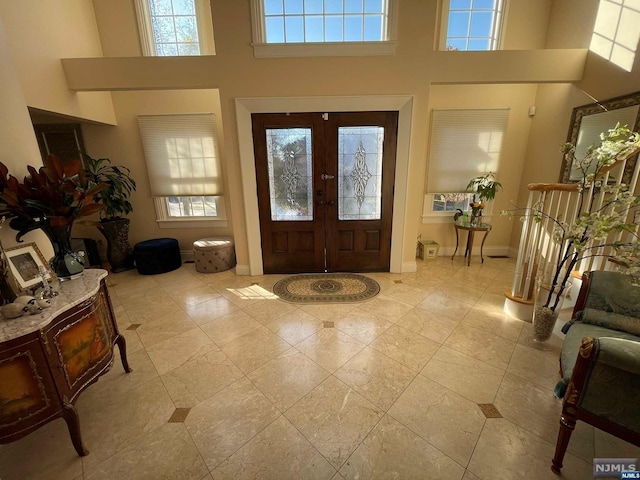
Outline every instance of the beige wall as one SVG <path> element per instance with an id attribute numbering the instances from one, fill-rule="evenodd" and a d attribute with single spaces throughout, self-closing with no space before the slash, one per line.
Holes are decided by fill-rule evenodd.
<path id="1" fill-rule="evenodd" d="M 0 142 L 0 161 L 8 167 L 10 173 L 19 178 L 27 174 L 26 165 L 41 163 L 40 155 L 25 100 L 19 77 L 13 61 L 4 31 L 3 23 L 0 18 L 0 86 Z"/>
<path id="2" fill-rule="evenodd" d="M 498 180 L 503 184 L 503 188 L 496 196 L 493 207 L 493 215 L 490 220 L 493 227 L 485 245 L 487 249 L 507 249 L 510 243 L 512 225 L 509 220 L 498 215 L 501 210 L 506 209 L 517 200 L 520 187 L 520 180 L 524 167 L 526 151 L 532 120 L 527 111 L 535 102 L 537 85 L 469 85 L 467 86 L 432 86 L 430 94 L 429 105 L 430 109 L 492 108 L 509 108 L 509 123 L 503 142 Z M 419 233 L 423 239 L 432 239 L 439 243 L 441 247 L 455 247 L 455 233 L 450 223 L 420 224 Z M 482 238 L 477 238 L 478 244 Z"/>
<path id="3" fill-rule="evenodd" d="M 131 174 L 137 183 L 137 190 L 132 195 L 131 200 L 134 212 L 129 216 L 131 221 L 130 240 L 132 244 L 144 240 L 161 237 L 171 237 L 179 240 L 181 248 L 185 250 L 190 249 L 193 241 L 206 236 L 231 234 L 231 226 L 220 228 L 181 228 L 161 229 L 157 224 L 153 200 L 151 196 L 143 150 L 137 120 L 138 115 L 151 115 L 173 113 L 214 113 L 220 120 L 220 111 L 218 93 L 214 90 L 181 91 L 113 92 L 113 101 L 117 116 L 118 126 L 83 125 L 83 134 L 88 154 L 94 157 L 108 157 L 116 165 L 125 165 L 131 169 Z M 94 230 L 83 230 L 87 234 L 97 239 L 101 236 Z M 233 212 L 234 206 L 227 202 L 227 213 Z M 219 125 L 221 136 L 225 130 Z"/>
<path id="4" fill-rule="evenodd" d="M 90 0 L 21 0 L 0 2 L 0 18 L 4 22 L 9 46 L 28 106 L 44 110 L 104 123 L 114 123 L 114 115 L 109 92 L 72 92 L 68 88 L 60 59 L 66 57 L 89 57 L 102 55 L 93 9 Z"/>
<path id="5" fill-rule="evenodd" d="M 528 193 L 525 186 L 529 183 L 542 182 L 555 182 L 559 180 L 562 156 L 559 150 L 561 144 L 566 141 L 573 107 L 592 103 L 594 99 L 601 100 L 634 92 L 640 90 L 640 55 L 636 55 L 635 63 L 632 72 L 627 72 L 589 51 L 586 63 L 583 78 L 574 85 L 541 85 L 538 89 L 536 100 L 537 113 L 533 120 L 526 155 L 518 205 L 525 205 Z M 553 5 L 546 48 L 581 48 L 589 46 L 599 4 L 599 0 L 557 0 Z M 519 241 L 519 225 L 515 224 L 511 242 L 512 246 L 517 246 Z"/>
<path id="6" fill-rule="evenodd" d="M 447 56 L 433 51 L 437 20 L 437 0 L 401 0 L 399 7 L 397 54 L 390 56 L 257 59 L 253 57 L 249 1 L 212 0 L 212 14 L 215 30 L 216 56 L 196 59 L 167 59 L 141 58 L 133 0 L 93 0 L 93 11 L 89 0 L 63 0 L 72 20 L 80 26 L 62 36 L 67 16 L 54 24 L 54 40 L 48 45 L 41 32 L 45 14 L 57 20 L 60 14 L 45 8 L 42 16 L 24 13 L 36 0 L 28 0 L 17 6 L 0 6 L 0 16 L 8 16 L 22 24 L 11 31 L 11 51 L 23 64 L 19 72 L 29 103 L 31 99 L 47 111 L 53 104 L 63 113 L 96 120 L 97 106 L 90 115 L 72 101 L 86 95 L 109 95 L 101 92 L 63 93 L 56 76 L 54 94 L 42 94 L 42 76 L 33 76 L 40 57 L 68 58 L 94 56 L 124 57 L 115 62 L 77 62 L 70 64 L 67 76 L 75 88 L 79 74 L 84 72 L 80 90 L 137 90 L 143 88 L 151 91 L 114 92 L 112 120 L 99 120 L 109 123 L 119 122 L 117 127 L 86 126 L 84 130 L 89 151 L 92 155 L 107 156 L 131 167 L 142 188 L 135 194 L 132 241 L 157 236 L 179 236 L 182 248 L 203 233 L 200 229 L 177 232 L 157 229 L 152 203 L 148 193 L 135 116 L 152 108 L 164 113 L 187 111 L 215 101 L 212 92 L 218 89 L 225 179 L 228 184 L 227 204 L 240 264 L 249 263 L 234 101 L 241 97 L 332 97 L 352 95 L 413 95 L 413 106 L 407 194 L 404 261 L 412 261 L 417 233 L 452 244 L 442 225 L 422 225 L 422 201 L 425 188 L 430 110 L 434 108 L 480 108 L 511 107 L 513 114 L 505 144 L 509 159 L 509 170 L 500 176 L 507 189 L 499 195 L 497 207 L 517 197 L 519 185 L 560 170 L 556 146 L 563 141 L 572 105 L 586 103 L 575 87 L 549 85 L 536 89 L 530 81 L 555 81 L 579 78 L 583 60 L 579 51 L 554 54 L 523 52 L 520 56 L 516 50 L 583 48 L 588 45 L 590 21 L 592 25 L 598 0 L 510 0 L 504 42 L 505 54 L 491 53 L 491 62 L 467 63 L 463 52 Z M 611 72 L 590 57 L 585 87 L 603 92 L 625 87 L 598 87 L 600 72 Z M 505 225 L 492 232 L 487 244 L 502 247 L 515 237 Z M 544 60 L 549 76 L 521 68 L 532 57 Z M 515 81 L 524 85 L 461 85 L 470 81 L 495 83 Z M 531 120 L 525 113 L 535 100 L 539 113 Z M 50 70 L 58 74 L 59 62 L 48 62 Z M 621 86 L 630 85 L 635 77 L 622 77 Z M 176 71 L 182 76 L 172 75 L 168 92 L 166 78 Z M 24 46 L 19 41 L 33 31 Z M 573 59 L 569 75 L 567 61 Z M 431 86 L 433 81 L 449 84 Z"/>

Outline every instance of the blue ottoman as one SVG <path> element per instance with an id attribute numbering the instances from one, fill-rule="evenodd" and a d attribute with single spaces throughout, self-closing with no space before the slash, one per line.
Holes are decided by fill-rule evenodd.
<path id="1" fill-rule="evenodd" d="M 142 275 L 151 275 L 164 273 L 172 271 L 180 267 L 182 263 L 178 240 L 171 238 L 158 238 L 137 243 L 134 247 L 133 252 L 135 263 L 138 273 Z"/>

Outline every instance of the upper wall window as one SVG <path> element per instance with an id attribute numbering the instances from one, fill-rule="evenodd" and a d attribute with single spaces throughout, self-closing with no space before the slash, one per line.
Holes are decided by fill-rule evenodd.
<path id="1" fill-rule="evenodd" d="M 210 8 L 206 0 L 135 0 L 143 54 L 147 56 L 192 56 L 203 55 L 212 53 L 212 34 Z"/>
<path id="2" fill-rule="evenodd" d="M 443 13 L 441 29 L 441 50 L 479 51 L 496 50 L 500 48 L 501 33 L 503 22 L 504 0 L 443 0 Z"/>
<path id="3" fill-rule="evenodd" d="M 394 53 L 395 23 L 395 13 L 397 0 L 252 0 L 253 13 L 254 52 L 256 57 L 285 56 L 351 55 L 390 54 Z"/>
<path id="4" fill-rule="evenodd" d="M 638 42 L 640 38 L 640 2 L 636 0 L 600 0 L 600 2 L 590 46 L 590 50 L 612 62 L 626 71 L 631 72 L 633 68 Z"/>

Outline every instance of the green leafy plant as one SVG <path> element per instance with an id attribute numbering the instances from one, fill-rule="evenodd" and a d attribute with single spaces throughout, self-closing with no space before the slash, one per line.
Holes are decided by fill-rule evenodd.
<path id="1" fill-rule="evenodd" d="M 502 188 L 502 183 L 495 181 L 495 176 L 491 171 L 485 175 L 472 178 L 466 187 L 466 191 L 471 192 L 478 195 L 480 201 L 490 200 L 494 199 L 498 190 Z M 475 194 L 474 196 L 474 203 L 475 201 Z"/>
<path id="2" fill-rule="evenodd" d="M 136 184 L 134 180 L 130 175 L 130 169 L 126 167 L 112 165 L 111 160 L 107 158 L 95 159 L 86 154 L 83 155 L 85 166 L 85 174 L 88 179 L 97 184 L 103 184 L 107 186 L 97 194 L 96 201 L 104 205 L 104 209 L 101 213 L 101 222 L 118 219 L 132 212 L 133 208 L 129 200 L 131 193 L 136 190 Z"/>
<path id="3" fill-rule="evenodd" d="M 0 214 L 10 219 L 9 226 L 19 232 L 15 238 L 19 239 L 28 232 L 48 225 L 57 226 L 71 225 L 78 218 L 93 214 L 103 209 L 103 205 L 98 201 L 98 197 L 106 185 L 85 176 L 80 161 L 63 163 L 56 155 L 49 155 L 45 161 L 45 165 L 38 170 L 31 166 L 26 166 L 29 173 L 22 182 L 8 172 L 8 168 L 0 161 Z"/>

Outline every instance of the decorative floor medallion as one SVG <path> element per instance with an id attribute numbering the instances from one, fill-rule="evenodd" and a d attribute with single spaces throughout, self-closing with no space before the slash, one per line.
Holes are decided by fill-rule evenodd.
<path id="1" fill-rule="evenodd" d="M 335 274 L 306 274 L 289 276 L 277 282 L 273 288 L 273 292 L 283 300 L 293 303 L 349 303 L 360 302 L 372 298 L 380 292 L 380 286 L 376 281 L 363 275 L 348 273 L 339 273 Z"/>

